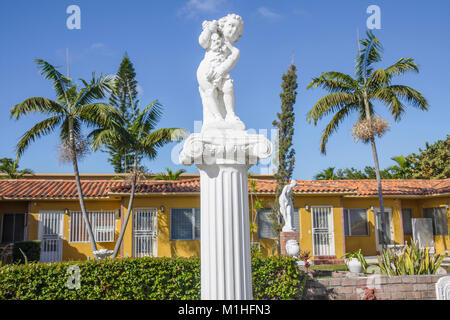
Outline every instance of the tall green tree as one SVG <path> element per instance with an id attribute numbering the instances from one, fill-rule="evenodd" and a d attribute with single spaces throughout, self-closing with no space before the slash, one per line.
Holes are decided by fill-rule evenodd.
<path id="1" fill-rule="evenodd" d="M 411 168 L 410 170 L 412 178 L 419 179 L 443 179 L 450 178 L 450 135 L 447 135 L 446 140 L 439 140 L 432 144 L 426 142 L 425 149 L 419 149 L 419 153 L 413 153 L 407 156 L 405 160 L 411 162 Z"/>
<path id="2" fill-rule="evenodd" d="M 379 102 L 388 108 L 395 121 L 399 121 L 405 112 L 406 103 L 424 111 L 428 110 L 428 102 L 420 92 L 408 86 L 393 83 L 395 78 L 409 72 L 419 72 L 419 69 L 413 58 L 401 58 L 392 65 L 386 68 L 374 69 L 374 65 L 382 60 L 382 45 L 370 30 L 365 39 L 359 40 L 362 48 L 358 53 L 356 60 L 356 68 L 355 77 L 344 73 L 333 71 L 323 73 L 318 77 L 313 79 L 307 88 L 322 88 L 329 92 L 317 101 L 307 116 L 307 120 L 315 125 L 322 118 L 331 115 L 331 120 L 325 128 L 321 140 L 321 153 L 326 154 L 326 145 L 331 134 L 335 132 L 344 119 L 353 113 L 357 113 L 361 124 L 365 124 L 368 133 L 365 137 L 359 136 L 363 142 L 370 143 L 375 166 L 380 210 L 384 212 L 381 180 L 377 150 L 374 137 L 383 135 L 383 128 L 375 125 L 380 122 L 375 115 L 373 102 Z M 382 243 L 386 244 L 385 221 L 383 213 L 381 219 Z"/>
<path id="3" fill-rule="evenodd" d="M 51 81 L 56 95 L 56 100 L 42 97 L 31 97 L 12 107 L 10 115 L 17 120 L 28 114 L 37 113 L 49 117 L 34 125 L 31 129 L 24 133 L 16 146 L 18 160 L 29 145 L 37 139 L 59 130 L 61 144 L 67 148 L 66 152 L 72 163 L 73 167 L 78 195 L 83 218 L 86 225 L 92 250 L 97 251 L 95 239 L 87 214 L 79 175 L 78 160 L 83 139 L 81 130 L 83 125 L 93 129 L 98 133 L 109 130 L 114 127 L 116 131 L 121 131 L 121 118 L 115 107 L 97 101 L 105 98 L 106 94 L 113 89 L 113 78 L 92 75 L 90 82 L 81 79 L 82 84 L 81 88 L 70 79 L 61 73 L 52 64 L 37 58 L 36 62 L 44 78 Z"/>
<path id="4" fill-rule="evenodd" d="M 137 115 L 139 102 L 137 98 L 137 86 L 136 73 L 133 65 L 127 53 L 125 53 L 118 70 L 116 74 L 116 80 L 114 90 L 109 99 L 111 105 L 115 106 L 119 111 L 124 121 L 124 125 L 126 128 L 132 125 L 132 121 Z M 109 156 L 108 161 L 111 163 L 116 173 L 122 173 L 129 172 L 133 167 L 133 151 L 120 144 L 111 144 L 107 146 Z M 140 162 L 141 158 L 137 160 Z"/>
<path id="5" fill-rule="evenodd" d="M 271 215 L 275 234 L 277 239 L 275 243 L 276 249 L 280 254 L 280 246 L 279 237 L 283 223 L 278 202 L 278 199 L 281 194 L 283 188 L 291 180 L 295 162 L 295 149 L 293 148 L 294 122 L 295 120 L 294 105 L 296 101 L 297 92 L 296 90 L 298 86 L 297 79 L 296 68 L 294 64 L 290 64 L 288 71 L 282 77 L 282 93 L 280 94 L 281 102 L 281 112 L 277 112 L 277 116 L 278 120 L 274 120 L 272 124 L 278 129 L 278 139 L 277 146 L 278 154 L 276 155 L 277 171 L 274 173 L 277 183 L 275 194 L 276 196 Z"/>
<path id="6" fill-rule="evenodd" d="M 130 196 L 127 213 L 111 258 L 117 257 L 133 208 L 134 197 L 139 178 L 141 175 L 138 164 L 138 159 L 145 157 L 151 160 L 156 158 L 158 149 L 167 144 L 173 141 L 179 141 L 187 134 L 187 130 L 179 128 L 167 128 L 155 129 L 162 115 L 162 106 L 158 101 L 154 101 L 141 111 L 138 111 L 131 124 L 124 130 L 116 130 L 115 126 L 108 130 L 99 130 L 93 132 L 93 149 L 96 150 L 106 145 L 120 144 L 126 146 L 127 150 L 132 150 L 132 156 L 131 160 L 133 164 L 132 168 L 129 172 L 130 176 L 128 180 L 130 184 Z"/>
<path id="7" fill-rule="evenodd" d="M 34 172 L 30 169 L 27 169 L 19 170 L 18 158 L 15 161 L 10 158 L 1 158 L 0 161 L 0 173 L 4 173 L 6 175 L 1 177 L 0 178 L 5 179 L 19 179 L 23 177 L 23 176 L 27 174 L 31 174 Z"/>

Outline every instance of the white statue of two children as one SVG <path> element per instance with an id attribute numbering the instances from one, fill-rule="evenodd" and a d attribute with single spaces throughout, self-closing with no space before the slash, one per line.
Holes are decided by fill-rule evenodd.
<path id="1" fill-rule="evenodd" d="M 203 30 L 199 38 L 199 42 L 202 47 L 206 49 L 206 53 L 197 70 L 197 78 L 203 106 L 203 123 L 204 127 L 208 126 L 215 127 L 227 127 L 244 130 L 245 126 L 241 120 L 235 115 L 235 98 L 233 81 L 229 73 L 236 65 L 240 56 L 240 52 L 233 44 L 239 40 L 243 32 L 243 19 L 238 15 L 234 14 L 230 14 L 218 20 L 204 21 L 202 25 Z"/>

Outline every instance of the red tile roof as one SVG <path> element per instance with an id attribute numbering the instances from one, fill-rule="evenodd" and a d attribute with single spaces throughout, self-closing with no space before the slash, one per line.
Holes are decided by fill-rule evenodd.
<path id="1" fill-rule="evenodd" d="M 6 179 L 4 180 L 0 180 L 0 197 L 7 198 L 21 198 L 44 199 L 58 198 L 65 199 L 77 198 L 78 195 L 75 181 L 65 180 L 24 179 L 20 179 L 14 180 Z M 89 181 L 82 181 L 83 195 L 87 198 L 108 197 L 108 195 L 110 188 L 124 183 L 121 181 L 95 180 L 91 180 Z"/>
<path id="2" fill-rule="evenodd" d="M 77 199 L 77 191 L 75 181 L 68 180 L 30 179 L 21 179 L 13 180 L 3 178 L 0 182 L 0 198 L 9 199 Z M 294 188 L 294 192 L 299 194 L 306 193 L 318 194 L 323 193 L 351 194 L 357 196 L 377 195 L 377 185 L 376 180 L 297 180 L 299 184 Z M 450 193 L 450 178 L 441 180 L 382 180 L 383 195 L 426 195 Z M 175 181 L 162 181 L 146 180 L 141 182 L 136 191 L 139 194 L 164 193 L 200 193 L 200 178 L 192 178 Z M 130 192 L 130 187 L 124 180 L 82 180 L 83 195 L 87 198 L 107 198 L 113 194 L 126 194 Z M 274 193 L 276 185 L 275 180 L 265 179 L 256 179 L 258 193 Z"/>

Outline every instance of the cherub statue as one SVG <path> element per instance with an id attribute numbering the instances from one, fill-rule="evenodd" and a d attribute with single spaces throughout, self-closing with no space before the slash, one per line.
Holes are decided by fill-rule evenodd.
<path id="1" fill-rule="evenodd" d="M 294 210 L 292 199 L 292 190 L 297 184 L 296 180 L 291 180 L 290 184 L 285 185 L 279 197 L 279 201 L 280 211 L 285 222 L 285 223 L 282 229 L 283 232 L 290 232 L 294 231 L 292 227 L 292 220 L 291 218 L 293 214 Z"/>
<path id="2" fill-rule="evenodd" d="M 197 70 L 197 78 L 203 106 L 203 120 L 204 126 L 224 122 L 228 124 L 233 128 L 237 128 L 244 129 L 245 127 L 241 120 L 235 115 L 235 98 L 233 81 L 229 73 L 236 65 L 240 56 L 240 52 L 233 44 L 238 41 L 243 31 L 243 19 L 238 15 L 234 14 L 230 14 L 218 20 L 204 21 L 202 25 L 203 30 L 199 38 L 199 42 L 202 47 L 206 49 L 206 53 Z"/>

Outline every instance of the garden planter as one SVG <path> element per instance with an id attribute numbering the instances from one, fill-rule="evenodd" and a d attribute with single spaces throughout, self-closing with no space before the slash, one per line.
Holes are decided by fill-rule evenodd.
<path id="1" fill-rule="evenodd" d="M 300 248 L 298 242 L 295 240 L 288 240 L 286 243 L 286 252 L 288 255 L 293 257 L 298 255 L 300 252 Z"/>
<path id="2" fill-rule="evenodd" d="M 355 258 L 350 259 L 352 260 L 347 261 L 347 266 L 350 272 L 355 273 L 362 273 L 362 266 L 359 260 Z"/>

